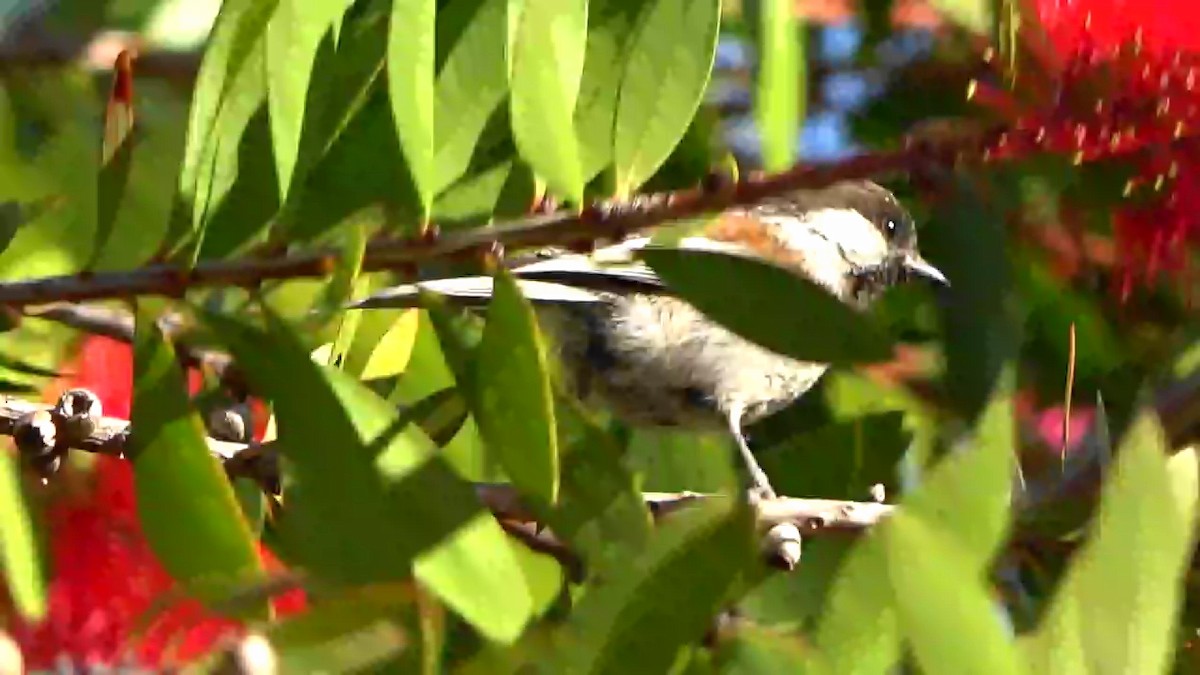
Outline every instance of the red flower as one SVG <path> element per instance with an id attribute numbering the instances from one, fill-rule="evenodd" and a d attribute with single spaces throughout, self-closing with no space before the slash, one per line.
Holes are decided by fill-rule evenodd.
<path id="1" fill-rule="evenodd" d="M 1045 37 L 1025 31 L 1025 42 L 1039 58 L 1036 64 L 1024 64 L 1018 72 L 1019 98 L 981 84 L 973 94 L 976 101 L 1007 117 L 1011 126 L 986 150 L 989 157 L 1019 157 L 1042 151 L 1065 154 L 1083 162 L 1118 156 L 1133 163 L 1137 176 L 1125 187 L 1129 203 L 1114 214 L 1114 232 L 1125 291 L 1134 280 L 1151 280 L 1166 271 L 1182 279 L 1195 248 L 1200 245 L 1200 103 L 1200 6 L 1191 0 L 1030 0 Z"/>
<path id="2" fill-rule="evenodd" d="M 64 660 L 89 666 L 127 664 L 154 667 L 188 662 L 212 649 L 223 637 L 240 633 L 240 624 L 214 615 L 192 600 L 159 605 L 178 588 L 158 562 L 144 538 L 138 522 L 132 469 L 125 460 L 98 456 L 90 486 L 82 491 L 66 490 L 46 508 L 43 519 L 48 530 L 52 575 L 49 586 L 49 614 L 38 626 L 16 622 L 8 627 L 22 649 L 28 669 L 47 669 Z M 129 346 L 99 336 L 85 340 L 70 386 L 87 387 L 100 397 L 107 415 L 128 417 L 131 397 L 132 357 Z M 306 600 L 300 591 L 276 598 L 275 610 L 282 615 L 302 610 Z M 279 569 L 281 565 L 265 548 L 259 547 L 267 570 Z"/>

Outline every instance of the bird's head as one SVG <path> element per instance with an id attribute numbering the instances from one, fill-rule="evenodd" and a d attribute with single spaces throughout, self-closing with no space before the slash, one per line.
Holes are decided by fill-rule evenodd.
<path id="1" fill-rule="evenodd" d="M 924 280 L 940 285 L 949 285 L 945 275 L 922 257 L 918 249 L 917 232 L 911 215 L 890 191 L 870 181 L 844 181 L 822 189 L 799 191 L 746 208 L 727 211 L 711 223 L 703 234 L 709 238 L 740 246 L 775 262 L 792 268 L 826 287 L 844 300 L 861 305 L 869 304 L 891 286 L 911 280 Z"/>

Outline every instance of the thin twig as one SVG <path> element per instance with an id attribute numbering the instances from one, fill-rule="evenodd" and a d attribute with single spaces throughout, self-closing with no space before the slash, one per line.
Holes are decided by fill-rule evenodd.
<path id="1" fill-rule="evenodd" d="M 1064 398 L 1064 409 L 1062 435 L 1061 461 L 1065 466 L 1066 456 L 1070 442 L 1070 428 L 1074 381 L 1075 377 L 1076 346 L 1076 327 L 1074 321 L 1069 326 L 1068 343 L 1068 362 Z"/>

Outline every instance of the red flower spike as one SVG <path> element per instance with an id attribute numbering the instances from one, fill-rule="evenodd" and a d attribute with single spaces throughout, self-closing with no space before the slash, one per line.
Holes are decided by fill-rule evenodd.
<path id="1" fill-rule="evenodd" d="M 110 457 L 97 457 L 90 488 L 83 495 L 68 490 L 49 504 L 43 519 L 49 531 L 52 578 L 49 585 L 49 616 L 37 626 L 14 622 L 6 627 L 23 650 L 27 669 L 51 669 L 65 662 L 90 666 L 134 665 L 151 668 L 186 663 L 205 654 L 227 636 L 241 634 L 241 624 L 215 615 L 193 600 L 184 600 L 160 610 L 160 601 L 179 590 L 155 558 L 143 536 L 138 520 L 132 468 L 126 461 Z M 63 385 L 86 387 L 99 395 L 109 416 L 128 417 L 131 398 L 132 354 L 129 346 L 100 336 L 83 341 L 72 381 Z M 305 610 L 306 598 L 298 589 L 274 598 L 276 614 L 284 616 Z M 282 571 L 283 565 L 261 544 L 260 549 L 267 572 Z M 189 372 L 189 388 L 197 388 L 200 378 Z"/>
<path id="2" fill-rule="evenodd" d="M 1013 107 L 1021 109 L 1009 130 L 984 150 L 987 158 L 1012 159 L 1043 151 L 1071 156 L 1077 164 L 1117 156 L 1130 158 L 1139 174 L 1131 184 L 1153 188 L 1148 197 L 1113 214 L 1123 296 L 1138 282 L 1149 282 L 1164 274 L 1186 282 L 1189 258 L 1200 245 L 1200 117 L 1200 5 L 1192 0 L 1027 0 L 1040 24 L 1025 36 L 1029 51 L 1039 55 L 1043 75 L 1056 79 L 1056 92 L 1033 102 L 978 85 L 970 99 L 1008 120 L 1014 117 Z"/>

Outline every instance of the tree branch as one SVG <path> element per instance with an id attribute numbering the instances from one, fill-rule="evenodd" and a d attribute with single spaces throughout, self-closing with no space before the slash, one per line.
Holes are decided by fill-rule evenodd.
<path id="1" fill-rule="evenodd" d="M 608 201 L 590 205 L 579 212 L 563 211 L 440 235 L 435 227 L 419 237 L 407 239 L 379 239 L 368 243 L 362 263 L 362 271 L 397 270 L 412 278 L 419 263 L 440 259 L 493 256 L 507 248 L 527 248 L 559 245 L 586 248 L 601 240 L 612 240 L 668 222 L 695 217 L 731 207 L 750 205 L 800 189 L 815 189 L 848 179 L 876 178 L 907 172 L 920 172 L 934 166 L 954 166 L 985 162 L 985 152 L 1002 133 L 1010 139 L 1027 131 L 1001 128 L 972 128 L 966 123 L 951 128 L 933 123 L 913 133 L 899 150 L 863 154 L 840 162 L 815 164 L 801 163 L 780 173 L 752 175 L 738 182 L 721 182 L 673 192 L 634 196 L 626 202 Z M 190 268 L 164 262 L 126 271 L 85 273 L 0 283 L 0 305 L 16 308 L 58 302 L 75 302 L 149 295 L 179 296 L 191 288 L 222 286 L 253 287 L 270 280 L 327 277 L 334 271 L 341 253 L 330 248 L 284 255 L 251 255 L 237 259 L 205 261 Z M 1171 147 L 1193 146 L 1200 138 L 1200 130 L 1170 142 Z M 1113 153 L 1107 158 L 1145 153 L 1146 147 Z"/>
<path id="2" fill-rule="evenodd" d="M 785 172 L 751 177 L 739 182 L 635 197 L 626 202 L 605 202 L 589 206 L 578 213 L 563 211 L 440 236 L 432 229 L 427 236 L 403 240 L 375 240 L 368 245 L 361 268 L 365 271 L 409 271 L 420 262 L 464 256 L 484 256 L 502 249 L 584 244 L 589 245 L 598 240 L 615 239 L 671 221 L 692 217 L 738 205 L 748 205 L 798 189 L 823 187 L 841 180 L 882 176 L 916 168 L 928 162 L 947 164 L 979 154 L 986 140 L 985 134 L 971 133 L 936 147 L 918 143 L 897 151 L 866 154 L 833 164 L 800 164 Z M 340 253 L 327 249 L 273 257 L 249 256 L 238 259 L 201 262 L 190 269 L 174 264 L 155 264 L 127 271 L 86 273 L 0 283 L 0 306 L 21 307 L 58 302 L 75 302 L 149 295 L 178 296 L 191 288 L 222 286 L 253 287 L 270 280 L 327 277 L 335 268 Z"/>
<path id="3" fill-rule="evenodd" d="M 781 497 L 760 502 L 758 508 L 760 519 L 764 524 L 792 523 L 806 534 L 841 531 L 848 532 L 865 530 L 890 514 L 893 507 L 884 504 Z M 124 458 L 128 456 L 131 429 L 129 421 L 111 417 L 98 416 L 85 428 L 70 424 L 65 417 L 54 414 L 54 444 L 63 449 L 67 448 Z M 231 477 L 251 478 L 268 492 L 277 492 L 279 483 L 278 469 L 271 444 L 229 442 L 210 437 L 206 441 L 211 455 L 222 463 Z M 498 517 L 512 524 L 535 523 L 536 519 L 513 488 L 505 484 L 485 483 L 476 485 L 476 492 L 481 502 Z M 0 400 L 0 435 L 21 436 L 23 426 L 37 413 L 51 413 L 60 407 L 4 396 Z M 653 514 L 661 517 L 701 499 L 725 499 L 730 497 L 710 494 L 647 492 L 642 494 Z"/>

